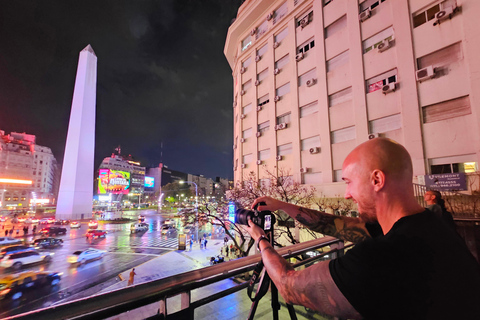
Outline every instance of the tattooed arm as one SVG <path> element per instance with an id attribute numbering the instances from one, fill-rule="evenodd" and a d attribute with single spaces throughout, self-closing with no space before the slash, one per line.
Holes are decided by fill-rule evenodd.
<path id="1" fill-rule="evenodd" d="M 259 205 L 257 209 L 261 211 L 266 210 L 272 211 L 281 210 L 287 213 L 289 216 L 298 221 L 310 230 L 338 238 L 339 239 L 356 243 L 362 241 L 370 236 L 364 222 L 359 218 L 346 217 L 342 216 L 337 216 L 330 214 L 284 202 L 268 197 L 260 197 L 255 200 L 252 206 L 253 208 L 258 202 L 263 202 L 267 205 Z"/>
<path id="2" fill-rule="evenodd" d="M 289 263 L 275 251 L 268 241 L 261 241 L 259 244 L 264 265 L 270 277 L 287 303 L 301 305 L 318 311 L 322 313 L 342 318 L 355 319 L 361 319 L 360 315 L 348 301 L 338 288 L 332 278 L 328 267 L 329 261 L 323 261 L 302 270 L 295 271 Z M 256 241 L 264 233 L 262 229 L 249 221 L 249 225 L 246 229 Z"/>

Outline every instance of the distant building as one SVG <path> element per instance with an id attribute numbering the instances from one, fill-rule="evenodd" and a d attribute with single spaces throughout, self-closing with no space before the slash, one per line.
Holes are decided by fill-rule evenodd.
<path id="1" fill-rule="evenodd" d="M 7 135 L 0 129 L 0 180 L 0 199 L 2 208 L 15 209 L 27 209 L 45 205 L 54 204 L 58 190 L 58 173 L 57 162 L 50 148 L 42 146 L 36 145 L 36 136 L 30 134 L 13 132 Z"/>
<path id="2" fill-rule="evenodd" d="M 480 1 L 473 0 L 420 1 L 416 0 L 400 1 L 368 0 L 364 1 L 324 0 L 320 1 L 306 0 L 248 0 L 242 4 L 234 21 L 228 31 L 224 52 L 233 72 L 234 94 L 233 98 L 234 128 L 234 183 L 242 182 L 249 172 L 254 172 L 259 181 L 267 177 L 265 170 L 275 174 L 286 173 L 302 184 L 311 185 L 327 196 L 343 195 L 342 163 L 348 153 L 362 142 L 379 136 L 391 138 L 404 145 L 412 156 L 415 182 L 423 183 L 424 175 L 433 174 L 477 171 L 480 157 L 480 66 L 477 55 L 480 48 L 480 32 L 475 22 L 480 13 Z"/>

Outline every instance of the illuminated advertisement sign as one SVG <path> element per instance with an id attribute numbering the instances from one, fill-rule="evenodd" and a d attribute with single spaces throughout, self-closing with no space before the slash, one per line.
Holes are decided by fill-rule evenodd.
<path id="1" fill-rule="evenodd" d="M 145 177 L 144 187 L 151 188 L 155 187 L 154 186 L 154 177 L 150 177 L 146 176 Z"/>
<path id="2" fill-rule="evenodd" d="M 106 194 L 110 193 L 115 194 L 128 194 L 130 185 L 130 173 L 128 172 L 106 169 L 100 169 L 99 171 L 98 190 L 98 194 Z"/>

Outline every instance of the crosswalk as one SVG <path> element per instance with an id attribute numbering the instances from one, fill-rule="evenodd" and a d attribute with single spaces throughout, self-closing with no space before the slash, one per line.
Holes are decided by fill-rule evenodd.
<path id="1" fill-rule="evenodd" d="M 147 248 L 166 248 L 177 249 L 178 247 L 178 239 L 176 238 L 169 238 L 163 237 L 159 238 L 155 237 L 143 237 L 139 238 L 129 238 L 129 241 L 128 246 L 132 248 L 138 247 Z"/>

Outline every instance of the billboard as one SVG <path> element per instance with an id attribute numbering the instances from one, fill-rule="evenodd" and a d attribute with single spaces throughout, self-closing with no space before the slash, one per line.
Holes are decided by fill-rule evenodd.
<path id="1" fill-rule="evenodd" d="M 115 194 L 128 194 L 130 185 L 130 173 L 128 172 L 115 170 L 105 169 L 99 169 L 98 190 L 98 194 L 106 194 L 110 193 Z"/>
<path id="2" fill-rule="evenodd" d="M 146 176 L 145 177 L 144 187 L 149 188 L 153 188 L 154 186 L 154 177 L 150 177 Z"/>

